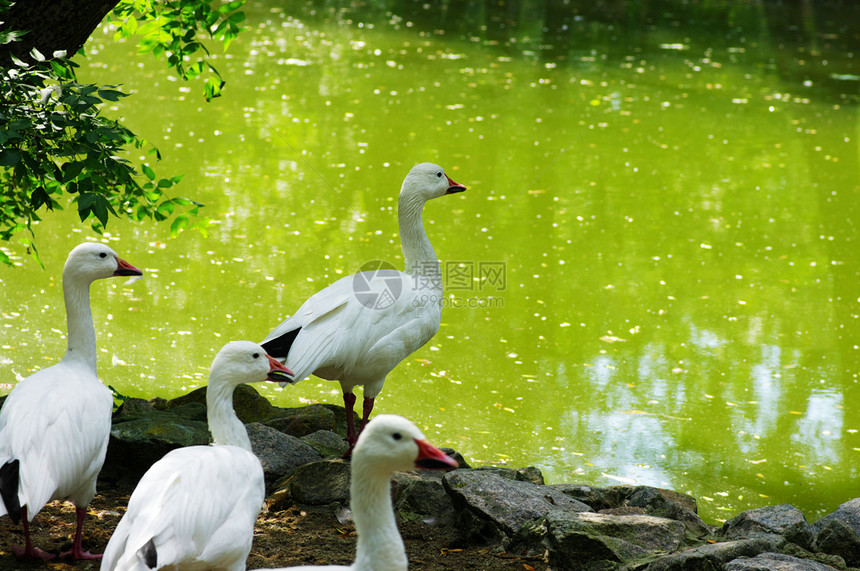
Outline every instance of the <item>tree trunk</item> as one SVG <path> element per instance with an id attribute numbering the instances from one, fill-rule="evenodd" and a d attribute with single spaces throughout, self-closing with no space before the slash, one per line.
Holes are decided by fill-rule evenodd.
<path id="1" fill-rule="evenodd" d="M 28 31 L 20 40 L 0 46 L 0 66 L 8 65 L 10 54 L 26 61 L 32 49 L 35 48 L 50 60 L 54 51 L 65 50 L 69 57 L 75 54 L 83 45 L 108 12 L 116 6 L 119 0 L 19 0 L 5 13 L 0 14 L 0 30 L 11 30 Z"/>

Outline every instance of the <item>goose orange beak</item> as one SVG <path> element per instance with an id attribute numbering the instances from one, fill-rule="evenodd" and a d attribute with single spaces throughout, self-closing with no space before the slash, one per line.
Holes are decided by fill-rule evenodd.
<path id="1" fill-rule="evenodd" d="M 117 264 L 117 269 L 113 275 L 116 276 L 141 276 L 143 275 L 142 271 L 120 258 L 116 258 Z"/>
<path id="2" fill-rule="evenodd" d="M 465 191 L 466 190 L 465 186 L 454 181 L 445 174 L 449 184 L 449 188 L 447 189 L 446 194 L 451 194 Z"/>
<path id="3" fill-rule="evenodd" d="M 275 359 L 269 355 L 266 355 L 270 365 L 270 370 L 267 379 L 273 381 L 283 383 L 288 383 L 293 381 L 294 373 Z"/>
<path id="4" fill-rule="evenodd" d="M 447 470 L 457 468 L 458 465 L 456 461 L 434 446 L 426 440 L 421 440 L 415 439 L 416 444 L 418 445 L 419 453 L 415 461 L 415 467 L 419 469 L 436 469 Z"/>

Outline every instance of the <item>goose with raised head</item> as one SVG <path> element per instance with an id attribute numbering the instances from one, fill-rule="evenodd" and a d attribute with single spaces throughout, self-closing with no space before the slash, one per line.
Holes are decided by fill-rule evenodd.
<path id="1" fill-rule="evenodd" d="M 243 571 L 252 543 L 254 525 L 265 496 L 264 474 L 259 459 L 253 454 L 247 430 L 233 410 L 233 391 L 239 384 L 266 381 L 289 381 L 291 371 L 265 353 L 262 347 L 249 341 L 234 341 L 224 346 L 213 360 L 206 392 L 208 425 L 214 442 L 208 446 L 190 446 L 170 451 L 146 472 L 130 497 L 127 510 L 108 543 L 101 566 L 101 571 L 147 571 L 155 569 L 178 571 L 210 570 Z"/>
<path id="2" fill-rule="evenodd" d="M 409 567 L 404 544 L 396 523 L 390 491 L 390 481 L 394 471 L 406 471 L 416 469 L 442 469 L 449 470 L 457 467 L 457 462 L 427 441 L 421 431 L 410 421 L 397 415 L 381 414 L 370 421 L 360 435 L 351 460 L 350 503 L 357 535 L 356 558 L 352 566 L 303 566 L 268 570 L 276 571 L 404 571 Z"/>
<path id="3" fill-rule="evenodd" d="M 37 372 L 18 383 L 4 402 L 0 415 L 0 516 L 8 514 L 13 522 L 23 521 L 25 546 L 14 548 L 15 553 L 22 557 L 48 559 L 54 556 L 33 546 L 28 526 L 35 515 L 52 499 L 68 499 L 76 505 L 76 533 L 71 551 L 61 554 L 76 559 L 99 558 L 82 550 L 82 529 L 87 507 L 96 494 L 96 479 L 103 465 L 110 432 L 113 401 L 112 393 L 97 377 L 96 340 L 90 305 L 90 286 L 95 280 L 117 276 L 141 276 L 142 272 L 118 257 L 109 246 L 98 243 L 85 243 L 73 248 L 65 264 L 62 283 L 68 327 L 67 350 L 61 362 Z"/>
<path id="4" fill-rule="evenodd" d="M 347 414 L 348 443 L 354 447 L 358 433 L 368 421 L 376 396 L 380 393 L 387 375 L 397 364 L 422 346 L 436 334 L 441 324 L 442 276 L 438 259 L 424 229 L 422 215 L 424 204 L 431 199 L 466 190 L 465 186 L 453 181 L 439 165 L 424 162 L 413 167 L 403 181 L 399 196 L 398 215 L 405 271 L 374 268 L 339 280 L 307 299 L 296 312 L 271 331 L 261 344 L 268 352 L 296 373 L 292 382 L 297 382 L 312 374 L 327 380 L 340 381 Z M 359 385 L 364 386 L 362 419 L 358 432 L 354 427 L 353 410 L 356 398 L 352 390 Z"/>

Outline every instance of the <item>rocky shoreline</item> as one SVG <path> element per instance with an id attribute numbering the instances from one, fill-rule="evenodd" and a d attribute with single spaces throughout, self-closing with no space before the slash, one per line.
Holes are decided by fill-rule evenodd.
<path id="1" fill-rule="evenodd" d="M 460 468 L 448 473 L 423 472 L 397 473 L 391 486 L 396 510 L 403 525 L 424 527 L 454 538 L 457 545 L 482 547 L 488 553 L 544 563 L 554 570 L 766 570 L 847 570 L 860 568 L 860 498 L 848 501 L 832 513 L 811 524 L 799 510 L 786 504 L 745 511 L 716 528 L 698 518 L 695 498 L 672 491 L 644 486 L 615 486 L 602 488 L 573 484 L 546 485 L 538 468 L 471 467 L 454 450 L 445 450 L 458 461 Z M 268 514 L 298 509 L 329 511 L 341 521 L 348 521 L 349 489 L 349 463 L 339 458 L 346 449 L 344 408 L 331 405 L 311 405 L 299 408 L 275 408 L 251 386 L 240 386 L 234 397 L 234 409 L 247 426 L 255 453 L 260 457 L 266 477 Z M 115 413 L 106 462 L 100 477 L 100 489 L 131 489 L 148 467 L 165 453 L 175 447 L 208 443 L 204 387 L 176 399 L 127 399 Z M 535 569 L 533 565 L 519 561 L 515 568 Z"/>

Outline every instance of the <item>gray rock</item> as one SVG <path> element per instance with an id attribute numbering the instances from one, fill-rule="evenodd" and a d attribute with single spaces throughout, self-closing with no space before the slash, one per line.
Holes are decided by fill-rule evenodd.
<path id="1" fill-rule="evenodd" d="M 648 515 L 676 520 L 682 522 L 693 537 L 702 537 L 711 533 L 711 528 L 698 516 L 696 500 L 690 496 L 669 490 L 645 486 L 637 486 L 626 501 L 626 505 L 632 507 L 641 507 Z"/>
<path id="2" fill-rule="evenodd" d="M 349 446 L 345 438 L 329 430 L 320 430 L 301 437 L 302 441 L 311 446 L 324 458 L 331 457 L 341 458 L 348 450 Z"/>
<path id="3" fill-rule="evenodd" d="M 810 549 L 813 537 L 812 530 L 802 512 L 793 506 L 782 504 L 782 505 L 762 507 L 745 511 L 726 522 L 718 534 L 728 539 L 752 538 L 767 534 L 775 534 L 781 536 L 805 549 Z"/>
<path id="4" fill-rule="evenodd" d="M 254 454 L 259 458 L 263 468 L 267 491 L 271 491 L 276 481 L 299 466 L 323 459 L 321 455 L 310 445 L 293 436 L 288 435 L 268 426 L 258 423 L 253 423 L 246 426 Z"/>
<path id="5" fill-rule="evenodd" d="M 669 490 L 647 486 L 628 486 L 596 487 L 572 484 L 561 484 L 549 486 L 588 505 L 595 511 L 620 515 L 637 513 L 683 521 L 688 530 L 690 539 L 708 535 L 713 530 L 698 516 L 696 501 L 693 497 Z"/>
<path id="6" fill-rule="evenodd" d="M 568 533 L 575 532 L 596 536 L 609 536 L 638 546 L 649 551 L 660 551 L 669 552 L 677 550 L 684 544 L 686 531 L 683 523 L 675 520 L 644 515 L 616 515 L 596 513 L 569 513 L 556 510 L 548 514 L 547 519 L 550 531 L 563 530 Z"/>
<path id="7" fill-rule="evenodd" d="M 452 499 L 457 521 L 457 526 L 466 537 L 486 541 L 495 541 L 507 538 L 516 533 L 526 522 L 543 517 L 550 511 L 556 509 L 574 512 L 591 511 L 589 507 L 549 487 L 503 477 L 486 470 L 460 470 L 446 473 L 443 479 L 445 488 Z"/>
<path id="8" fill-rule="evenodd" d="M 574 571 L 598 569 L 614 569 L 623 563 L 647 556 L 648 551 L 638 546 L 614 537 L 593 535 L 562 525 L 549 531 L 545 543 L 551 568 L 563 571 Z"/>
<path id="9" fill-rule="evenodd" d="M 149 401 L 138 398 L 128 398 L 123 402 L 113 414 L 113 422 L 138 418 L 151 414 L 156 409 Z"/>
<path id="10" fill-rule="evenodd" d="M 292 500 L 298 504 L 313 505 L 325 505 L 337 502 L 344 503 L 349 501 L 350 463 L 343 460 L 324 460 L 303 465 L 295 469 L 286 481 L 282 481 L 281 486 L 287 489 Z"/>
<path id="11" fill-rule="evenodd" d="M 243 423 L 262 422 L 275 417 L 281 409 L 272 405 L 265 397 L 261 396 L 252 385 L 242 384 L 235 389 L 233 395 L 233 407 L 238 417 Z M 206 404 L 206 387 L 202 386 L 185 395 L 166 401 L 153 399 L 152 404 L 159 410 L 171 411 L 191 403 Z"/>
<path id="12" fill-rule="evenodd" d="M 588 505 L 595 511 L 615 509 L 625 506 L 628 498 L 634 494 L 635 486 L 625 486 L 595 487 L 587 485 L 573 484 L 558 484 L 548 486 Z"/>
<path id="13" fill-rule="evenodd" d="M 454 511 L 453 502 L 443 486 L 441 477 L 439 473 L 428 471 L 415 471 L 417 472 L 396 473 L 392 480 L 392 488 L 395 510 L 402 519 L 413 521 L 422 521 L 430 525 L 451 527 L 454 522 Z"/>
<path id="14" fill-rule="evenodd" d="M 279 409 L 276 417 L 266 422 L 267 425 L 287 434 L 299 437 L 305 436 L 318 431 L 335 431 L 337 424 L 337 417 L 336 412 L 326 405 L 315 404 L 300 408 Z"/>
<path id="15" fill-rule="evenodd" d="M 111 430 L 111 437 L 132 444 L 137 444 L 144 446 L 151 444 L 173 448 L 181 446 L 200 445 L 208 445 L 210 438 L 206 422 L 184 419 L 174 414 L 157 413 L 150 416 L 113 424 Z"/>
<path id="16" fill-rule="evenodd" d="M 99 478 L 110 486 L 118 484 L 134 486 L 148 469 L 169 451 L 184 446 L 209 444 L 210 438 L 206 422 L 186 419 L 168 412 L 152 411 L 149 416 L 134 418 L 130 416 L 123 421 L 113 423 L 104 466 Z"/>
<path id="17" fill-rule="evenodd" d="M 206 407 L 205 402 L 187 401 L 169 408 L 166 403 L 171 402 L 160 399 L 154 399 L 150 401 L 137 398 L 129 398 L 121 404 L 112 417 L 113 424 L 150 417 L 168 418 L 172 415 L 181 419 L 207 422 Z"/>
<path id="18" fill-rule="evenodd" d="M 730 562 L 725 566 L 726 571 L 831 571 L 835 568 L 819 562 L 776 553 L 764 553 L 751 558 L 741 557 Z"/>
<path id="19" fill-rule="evenodd" d="M 173 408 L 170 412 L 180 419 L 192 421 L 203 422 L 208 424 L 207 409 L 206 405 L 199 403 L 191 402 L 184 405 Z"/>
<path id="20" fill-rule="evenodd" d="M 523 468 L 512 468 L 493 466 L 482 466 L 473 469 L 480 471 L 489 472 L 506 479 L 528 482 L 544 486 L 545 482 L 541 472 L 538 468 L 531 466 Z"/>
<path id="21" fill-rule="evenodd" d="M 758 538 L 707 544 L 659 557 L 648 567 L 648 571 L 674 571 L 721 570 L 729 562 L 741 557 L 754 557 L 762 553 L 779 551 L 786 540 L 780 536 L 771 535 Z"/>
<path id="22" fill-rule="evenodd" d="M 849 566 L 860 567 L 860 498 L 856 498 L 839 506 L 836 511 L 825 516 L 812 524 L 814 536 L 813 546 L 815 550 L 825 553 L 841 556 Z"/>
<path id="23" fill-rule="evenodd" d="M 672 552 L 684 545 L 687 531 L 684 523 L 674 520 L 644 515 L 617 515 L 597 513 L 574 513 L 552 510 L 545 518 L 547 532 L 544 544 L 549 550 L 549 561 L 552 568 L 566 570 L 611 567 L 645 557 L 655 552 Z"/>

